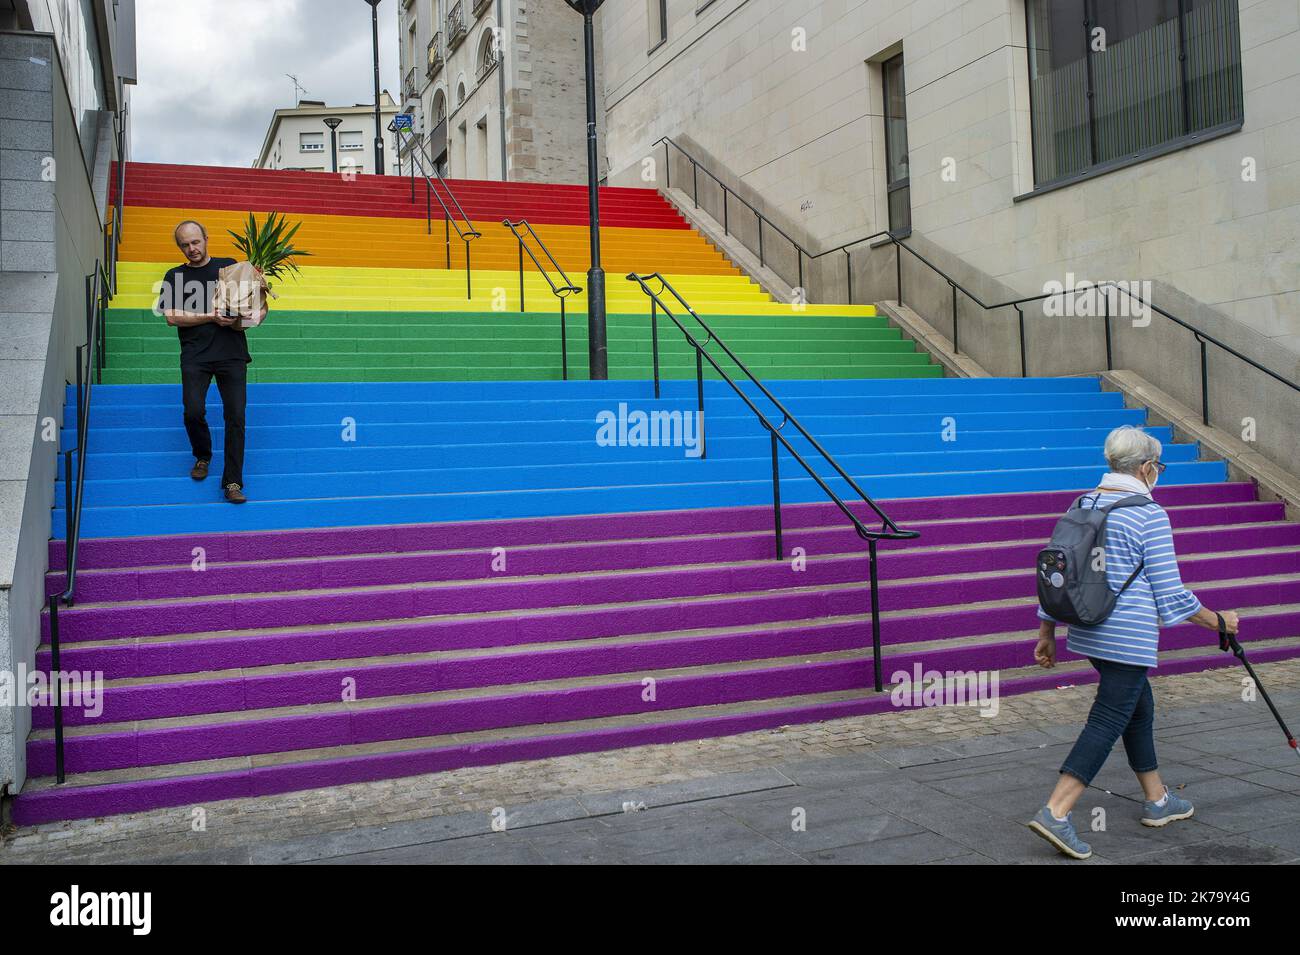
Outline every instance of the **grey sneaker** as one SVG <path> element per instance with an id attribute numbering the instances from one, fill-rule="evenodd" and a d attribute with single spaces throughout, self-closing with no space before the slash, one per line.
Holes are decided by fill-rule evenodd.
<path id="1" fill-rule="evenodd" d="M 1158 806 L 1154 801 L 1144 801 L 1142 824 L 1149 827 L 1162 827 L 1172 822 L 1192 817 L 1194 813 L 1194 807 L 1190 802 L 1169 791 L 1166 785 L 1165 790 L 1167 798 L 1164 806 Z"/>
<path id="2" fill-rule="evenodd" d="M 1066 820 L 1057 820 L 1045 805 L 1026 826 L 1053 845 L 1059 852 L 1072 858 L 1082 860 L 1090 858 L 1092 851 L 1089 844 L 1080 839 L 1071 821 L 1072 813 L 1067 815 Z"/>

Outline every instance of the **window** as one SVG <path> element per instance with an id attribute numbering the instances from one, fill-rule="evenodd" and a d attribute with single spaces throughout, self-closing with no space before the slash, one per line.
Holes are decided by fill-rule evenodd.
<path id="1" fill-rule="evenodd" d="M 1046 0 L 1026 0 L 1027 30 L 1035 184 L 1040 186 L 1075 178 L 1096 167 L 1142 158 L 1159 149 L 1194 142 L 1209 133 L 1237 128 L 1243 116 L 1240 48 L 1237 0 Z"/>
<path id="2" fill-rule="evenodd" d="M 339 151 L 356 150 L 360 150 L 364 149 L 363 133 L 360 131 L 340 131 L 339 136 Z"/>
<path id="3" fill-rule="evenodd" d="M 319 151 L 324 151 L 324 132 L 303 132 L 299 134 L 300 151 L 304 152 Z"/>
<path id="4" fill-rule="evenodd" d="M 882 63 L 883 108 L 889 231 L 899 237 L 911 234 L 910 203 L 910 183 L 903 55 L 899 54 Z"/>
<path id="5" fill-rule="evenodd" d="M 667 0 L 646 0 L 647 6 L 647 13 L 649 52 L 653 51 L 666 42 L 667 36 Z"/>

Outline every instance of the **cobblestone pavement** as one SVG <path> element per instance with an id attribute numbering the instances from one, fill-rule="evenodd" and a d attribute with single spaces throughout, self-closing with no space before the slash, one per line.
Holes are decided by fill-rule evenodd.
<path id="1" fill-rule="evenodd" d="M 962 706 L 909 710 L 705 740 L 578 755 L 97 819 L 8 830 L 0 848 L 0 863 L 245 862 L 938 862 L 961 863 L 1065 861 L 1022 826 L 1041 804 L 1092 702 L 1093 688 L 1087 685 L 1004 698 L 994 718 Z M 1197 817 L 1156 831 L 1137 825 L 1141 797 L 1119 746 L 1075 811 L 1080 828 L 1102 822 L 1106 828 L 1084 834 L 1097 851 L 1093 862 L 1293 862 L 1300 859 L 1300 759 L 1287 746 L 1262 701 L 1242 701 L 1243 670 L 1231 669 L 1154 679 L 1161 774 L 1197 804 Z M 1261 679 L 1292 724 L 1300 724 L 1300 659 L 1257 667 Z"/>

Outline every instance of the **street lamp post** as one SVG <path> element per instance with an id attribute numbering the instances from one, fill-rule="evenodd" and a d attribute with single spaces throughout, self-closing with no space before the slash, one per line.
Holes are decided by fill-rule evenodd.
<path id="1" fill-rule="evenodd" d="M 342 122 L 341 118 L 335 117 L 328 117 L 323 120 L 324 124 L 330 129 L 331 145 L 332 173 L 338 173 L 337 154 L 337 136 L 336 132 L 337 128 Z"/>
<path id="2" fill-rule="evenodd" d="M 374 111 L 375 133 L 374 145 L 375 155 L 375 175 L 385 175 L 384 152 L 384 147 L 381 129 L 380 100 L 380 82 L 378 28 L 377 7 L 381 0 L 364 0 L 372 9 L 372 28 L 374 72 L 374 98 L 375 106 Z"/>
<path id="3" fill-rule="evenodd" d="M 590 265 L 587 283 L 588 311 L 589 377 L 593 380 L 604 380 L 608 378 L 608 356 L 606 324 L 605 274 L 601 265 L 600 250 L 598 185 L 599 177 L 596 123 L 594 32 L 593 16 L 604 0 L 566 0 L 567 5 L 584 16 L 584 35 L 589 205 Z"/>

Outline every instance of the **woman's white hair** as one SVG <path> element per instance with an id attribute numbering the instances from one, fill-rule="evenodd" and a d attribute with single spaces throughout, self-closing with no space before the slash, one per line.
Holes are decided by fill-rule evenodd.
<path id="1" fill-rule="evenodd" d="M 1104 453 L 1111 470 L 1118 473 L 1135 474 L 1144 463 L 1159 459 L 1162 449 L 1161 442 L 1141 429 L 1130 425 L 1124 425 L 1112 431 L 1105 441 Z"/>

